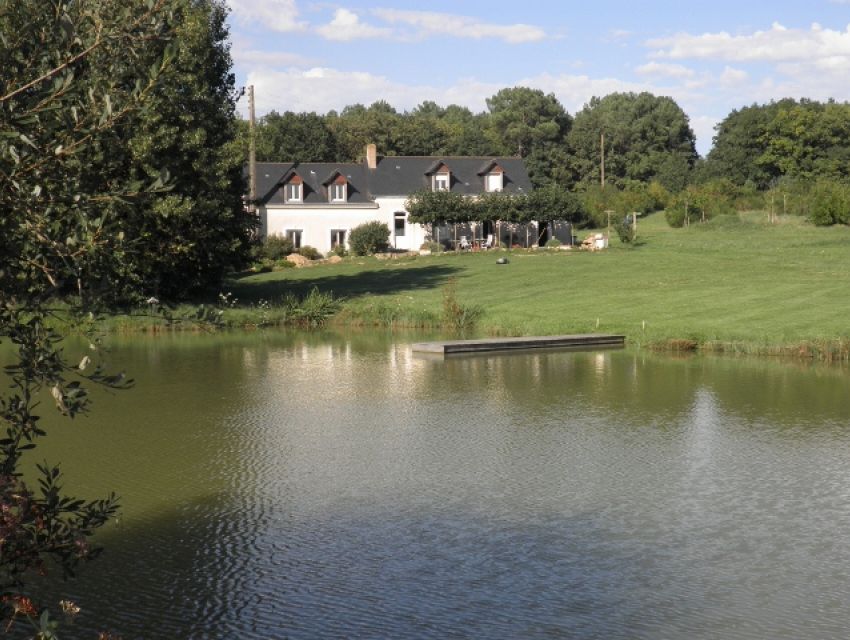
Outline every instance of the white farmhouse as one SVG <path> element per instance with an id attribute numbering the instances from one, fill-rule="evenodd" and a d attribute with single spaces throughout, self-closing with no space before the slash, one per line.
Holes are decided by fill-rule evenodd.
<path id="1" fill-rule="evenodd" d="M 351 229 L 365 222 L 378 221 L 386 223 L 390 230 L 390 246 L 399 250 L 417 250 L 425 241 L 448 239 L 447 229 L 438 238 L 439 232 L 408 221 L 405 202 L 413 192 L 425 190 L 446 190 L 472 196 L 488 192 L 528 193 L 532 188 L 523 160 L 516 157 L 378 156 L 375 145 L 369 144 L 363 163 L 256 163 L 257 208 L 263 236 L 280 235 L 290 238 L 296 248 L 309 244 L 325 254 L 338 244 L 345 245 Z M 493 233 L 492 223 L 483 223 L 470 232 L 482 238 Z"/>

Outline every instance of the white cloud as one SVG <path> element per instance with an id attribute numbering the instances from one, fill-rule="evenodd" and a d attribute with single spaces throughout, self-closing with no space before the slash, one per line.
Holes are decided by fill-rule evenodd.
<path id="1" fill-rule="evenodd" d="M 378 8 L 373 10 L 374 14 L 388 23 L 404 25 L 413 29 L 412 38 L 421 38 L 444 35 L 461 38 L 479 39 L 490 38 L 500 39 L 511 44 L 540 41 L 546 37 L 545 31 L 539 27 L 523 24 L 502 25 L 483 22 L 471 17 L 445 13 Z"/>
<path id="2" fill-rule="evenodd" d="M 705 115 L 694 116 L 689 118 L 691 127 L 697 139 L 697 150 L 702 155 L 706 155 L 711 147 L 716 126 L 722 118 Z"/>
<path id="3" fill-rule="evenodd" d="M 638 75 L 661 77 L 680 78 L 691 78 L 695 76 L 695 71 L 683 65 L 676 64 L 662 63 L 652 61 L 637 67 L 635 70 Z"/>
<path id="4" fill-rule="evenodd" d="M 739 85 L 745 82 L 749 79 L 749 75 L 746 71 L 728 66 L 726 66 L 721 74 L 719 79 L 720 83 L 726 86 L 734 86 Z"/>
<path id="5" fill-rule="evenodd" d="M 609 40 L 622 40 L 630 38 L 633 34 L 633 32 L 629 30 L 623 29 L 613 29 L 609 31 Z"/>
<path id="6" fill-rule="evenodd" d="M 581 110 L 590 99 L 595 96 L 601 97 L 616 92 L 638 92 L 648 91 L 662 96 L 666 92 L 647 83 L 626 81 L 615 78 L 592 78 L 586 75 L 556 74 L 543 73 L 538 75 L 525 78 L 515 84 L 542 90 L 546 93 L 553 93 L 566 110 L 573 114 Z"/>
<path id="7" fill-rule="evenodd" d="M 299 13 L 295 0 L 228 0 L 233 16 L 243 22 L 255 22 L 279 32 L 286 32 L 301 31 L 307 28 L 307 23 L 297 21 Z"/>
<path id="8" fill-rule="evenodd" d="M 653 57 L 676 59 L 697 58 L 730 61 L 765 61 L 769 62 L 818 60 L 838 56 L 850 56 L 850 26 L 844 31 L 826 29 L 815 23 L 808 30 L 787 28 L 775 22 L 769 30 L 734 36 L 727 32 L 707 33 L 696 35 L 685 33 L 649 40 L 647 46 L 656 49 Z"/>
<path id="9" fill-rule="evenodd" d="M 408 109 L 427 99 L 439 100 L 444 93 L 433 87 L 404 84 L 392 81 L 385 77 L 365 72 L 353 72 L 324 67 L 318 67 L 306 70 L 289 69 L 285 70 L 258 69 L 248 73 L 247 84 L 254 84 L 258 112 L 263 113 L 271 110 L 312 111 L 324 113 L 330 110 L 340 110 L 346 106 L 357 103 L 370 104 L 382 98 L 398 109 Z"/>
<path id="10" fill-rule="evenodd" d="M 353 12 L 344 8 L 336 9 L 333 20 L 329 23 L 318 28 L 317 32 L 326 39 L 340 41 L 350 41 L 356 39 L 387 37 L 392 35 L 391 29 L 374 26 L 361 22 L 359 16 Z"/>
<path id="11" fill-rule="evenodd" d="M 244 49 L 234 46 L 231 53 L 236 66 L 245 66 L 250 65 L 255 66 L 272 67 L 307 66 L 316 64 L 316 61 L 298 54 L 286 52 L 268 51 L 249 49 Z"/>

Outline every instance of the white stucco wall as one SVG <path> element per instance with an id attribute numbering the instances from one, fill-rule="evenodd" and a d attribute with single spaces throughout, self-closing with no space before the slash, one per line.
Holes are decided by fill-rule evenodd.
<path id="1" fill-rule="evenodd" d="M 320 207 L 292 205 L 269 206 L 260 208 L 261 231 L 264 236 L 273 235 L 287 235 L 288 230 L 302 230 L 301 244 L 311 246 L 326 255 L 331 249 L 331 230 L 345 230 L 347 239 L 351 229 L 363 223 L 377 220 L 386 224 L 390 230 L 389 246 L 402 250 L 414 250 L 419 248 L 425 239 L 425 230 L 421 225 L 408 223 L 405 216 L 405 235 L 395 237 L 394 214 L 398 212 L 405 212 L 404 205 L 406 197 L 378 198 L 374 204 L 333 206 L 329 205 Z"/>

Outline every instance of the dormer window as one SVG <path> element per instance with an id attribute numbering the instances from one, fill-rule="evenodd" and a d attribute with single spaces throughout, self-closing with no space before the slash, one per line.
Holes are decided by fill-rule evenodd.
<path id="1" fill-rule="evenodd" d="M 349 185 L 339 184 L 331 184 L 331 202 L 345 202 L 347 198 L 345 198 L 347 189 L 345 188 Z"/>
<path id="2" fill-rule="evenodd" d="M 451 173 L 446 169 L 432 175 L 432 191 L 449 191 L 450 187 Z"/>
<path id="3" fill-rule="evenodd" d="M 347 202 L 347 184 L 343 182 L 344 183 L 335 183 L 330 185 L 329 194 L 329 198 L 330 202 Z"/>
<path id="4" fill-rule="evenodd" d="M 284 185 L 284 198 L 285 202 L 299 203 L 303 201 L 303 181 L 299 176 L 295 175 Z"/>
<path id="5" fill-rule="evenodd" d="M 499 192 L 503 190 L 503 173 L 500 169 L 499 171 L 493 171 L 485 175 L 485 190 L 488 192 Z"/>
<path id="6" fill-rule="evenodd" d="M 504 188 L 504 169 L 494 160 L 489 160 L 479 169 L 478 174 L 482 179 L 485 192 L 501 192 Z"/>

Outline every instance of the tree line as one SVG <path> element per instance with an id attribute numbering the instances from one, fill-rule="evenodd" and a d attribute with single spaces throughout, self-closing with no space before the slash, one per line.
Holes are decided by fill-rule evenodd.
<path id="1" fill-rule="evenodd" d="M 601 182 L 601 135 L 605 134 L 606 182 L 621 187 L 626 180 L 650 181 L 655 179 L 673 192 L 690 183 L 724 178 L 736 185 L 764 190 L 783 179 L 847 178 L 850 171 L 850 104 L 788 99 L 735 109 L 717 125 L 712 148 L 706 159 L 697 157 L 688 117 L 672 98 L 643 93 L 618 93 L 593 98 L 576 116 L 569 115 L 553 94 L 523 87 L 505 88 L 487 100 L 488 110 L 479 114 L 458 105 L 441 106 L 427 101 L 409 111 L 400 112 L 383 100 L 368 107 L 358 104 L 325 114 L 272 111 L 258 121 L 258 158 L 265 161 L 304 161 L 349 162 L 358 160 L 366 143 L 375 142 L 384 155 L 513 155 L 525 158 L 539 187 L 551 182 L 566 186 Z"/>
<path id="2" fill-rule="evenodd" d="M 487 100 L 487 112 L 475 113 L 465 107 L 424 102 L 410 111 L 400 112 L 383 100 L 368 106 L 357 104 L 323 114 L 272 111 L 259 120 L 256 133 L 257 159 L 263 161 L 297 161 L 352 162 L 361 158 L 366 144 L 374 142 L 382 155 L 441 156 L 463 155 L 484 156 L 510 155 L 524 158 L 534 187 L 557 185 L 568 188 L 600 182 L 600 133 L 605 133 L 607 154 L 606 182 L 619 187 L 629 180 L 648 181 L 656 180 L 669 189 L 681 189 L 696 162 L 695 137 L 684 112 L 671 98 L 642 93 L 619 93 L 592 100 L 584 109 L 572 117 L 553 94 L 524 87 L 504 88 Z M 247 134 L 243 122 L 243 138 Z"/>
<path id="3" fill-rule="evenodd" d="M 576 115 L 569 114 L 553 94 L 524 87 L 504 88 L 487 100 L 487 111 L 477 113 L 457 105 L 441 106 L 428 100 L 410 111 L 399 111 L 385 101 L 348 106 L 340 112 L 317 113 L 271 112 L 259 120 L 256 139 L 258 159 L 265 161 L 306 161 L 349 162 L 359 160 L 367 143 L 374 142 L 383 155 L 510 155 L 524 157 L 535 188 L 554 186 L 585 193 L 601 184 L 604 169 L 606 187 L 635 192 L 634 183 L 657 183 L 672 194 L 683 194 L 680 208 L 689 210 L 691 201 L 698 202 L 699 218 L 727 208 L 725 203 L 700 204 L 723 192 L 723 198 L 768 207 L 771 203 L 760 196 L 777 189 L 786 213 L 790 197 L 793 212 L 810 215 L 805 203 L 810 191 L 832 193 L 850 177 L 850 104 L 787 99 L 734 110 L 717 125 L 712 150 L 702 159 L 695 150 L 695 137 L 687 115 L 672 98 L 643 93 L 617 93 L 591 99 Z M 247 124 L 242 122 L 243 141 Z"/>

